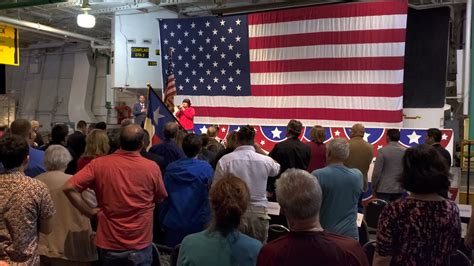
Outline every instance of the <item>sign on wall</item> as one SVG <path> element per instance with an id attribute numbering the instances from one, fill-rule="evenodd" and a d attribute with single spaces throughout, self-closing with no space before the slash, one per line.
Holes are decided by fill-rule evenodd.
<path id="1" fill-rule="evenodd" d="M 131 58 L 149 58 L 149 48 L 147 47 L 132 47 L 131 50 Z"/>
<path id="2" fill-rule="evenodd" d="M 8 26 L 0 24 L 0 64 L 19 66 L 19 46 L 18 29 Z"/>

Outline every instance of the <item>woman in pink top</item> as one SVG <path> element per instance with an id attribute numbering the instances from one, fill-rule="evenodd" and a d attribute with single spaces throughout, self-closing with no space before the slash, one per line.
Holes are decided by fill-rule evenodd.
<path id="1" fill-rule="evenodd" d="M 310 173 L 317 169 L 324 168 L 326 165 L 326 147 L 324 143 L 326 138 L 325 133 L 325 129 L 321 126 L 317 125 L 312 128 L 310 133 L 312 141 L 306 145 L 309 145 L 311 149 L 311 153 L 310 162 L 307 171 Z"/>
<path id="2" fill-rule="evenodd" d="M 108 154 L 110 148 L 109 143 L 109 139 L 106 132 L 103 130 L 98 129 L 94 129 L 87 135 L 86 139 L 86 143 L 85 150 L 83 154 L 79 159 L 77 163 L 77 171 L 79 171 L 92 161 L 94 159 L 98 157 L 103 156 Z"/>

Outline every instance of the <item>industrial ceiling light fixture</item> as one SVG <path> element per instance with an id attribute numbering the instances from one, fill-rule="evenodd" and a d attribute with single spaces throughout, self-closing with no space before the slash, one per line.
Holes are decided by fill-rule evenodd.
<path id="1" fill-rule="evenodd" d="M 84 13 L 77 15 L 77 25 L 83 28 L 92 28 L 95 26 L 96 20 L 95 16 L 88 14 L 88 10 L 89 12 L 91 9 L 89 4 L 89 0 L 83 0 L 82 2 L 81 9 Z"/>

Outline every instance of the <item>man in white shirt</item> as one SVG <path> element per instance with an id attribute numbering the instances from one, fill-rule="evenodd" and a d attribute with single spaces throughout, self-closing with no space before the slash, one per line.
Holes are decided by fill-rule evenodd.
<path id="1" fill-rule="evenodd" d="M 268 235 L 269 219 L 267 208 L 268 203 L 266 195 L 267 180 L 270 175 L 272 177 L 278 175 L 280 168 L 278 163 L 268 156 L 257 153 L 254 147 L 254 143 L 255 131 L 253 127 L 247 125 L 241 128 L 237 134 L 237 140 L 239 144 L 235 151 L 222 157 L 218 162 L 214 177 L 215 182 L 220 179 L 232 175 L 241 178 L 247 185 L 250 191 L 250 203 L 248 208 L 242 219 L 239 230 L 246 234 L 259 240 L 265 243 Z"/>

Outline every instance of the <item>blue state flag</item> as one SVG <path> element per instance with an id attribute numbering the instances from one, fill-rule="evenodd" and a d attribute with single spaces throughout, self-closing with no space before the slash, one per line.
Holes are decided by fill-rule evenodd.
<path id="1" fill-rule="evenodd" d="M 152 145 L 159 143 L 165 139 L 163 134 L 165 124 L 169 122 L 175 122 L 179 124 L 176 118 L 169 110 L 151 87 L 149 87 L 148 92 L 148 106 L 147 115 L 144 126 L 144 129 L 148 131 L 150 135 Z"/>

